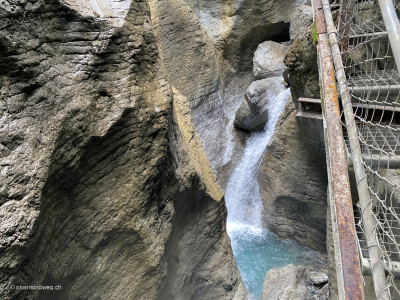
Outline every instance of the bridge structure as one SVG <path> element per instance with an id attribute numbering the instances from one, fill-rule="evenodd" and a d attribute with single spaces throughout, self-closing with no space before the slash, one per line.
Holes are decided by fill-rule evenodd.
<path id="1" fill-rule="evenodd" d="M 400 74 L 400 0 L 312 0 L 314 11 L 314 35 L 318 44 L 318 61 L 320 76 L 321 99 L 300 98 L 298 104 L 298 116 L 323 119 L 329 182 L 328 191 L 335 259 L 338 299 L 400 299 Z"/>

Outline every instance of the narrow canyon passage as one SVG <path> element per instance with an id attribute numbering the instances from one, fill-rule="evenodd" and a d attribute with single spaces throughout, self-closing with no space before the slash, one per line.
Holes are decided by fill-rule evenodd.
<path id="1" fill-rule="evenodd" d="M 121 0 L 59 0 L 43 1 L 3 0 L 0 7 L 0 300 L 33 299 L 235 300 L 260 299 L 263 288 L 271 293 L 262 299 L 273 300 L 285 290 L 302 292 L 285 299 L 308 299 L 310 270 L 305 270 L 317 255 L 325 256 L 326 192 L 326 168 L 322 124 L 296 118 L 295 104 L 298 97 L 318 98 L 319 94 L 315 45 L 310 34 L 312 27 L 312 9 L 308 0 L 245 0 L 231 1 L 209 0 L 155 0 L 143 1 Z M 275 281 L 264 280 L 269 269 L 279 267 L 281 276 Z M 302 265 L 292 269 L 283 267 L 292 263 Z M 290 239 L 320 252 L 314 252 Z"/>
<path id="2" fill-rule="evenodd" d="M 270 92 L 275 94 L 270 98 L 273 102 L 268 112 L 268 121 L 263 130 L 254 133 L 247 139 L 243 157 L 231 176 L 227 187 L 225 196 L 228 212 L 227 231 L 231 239 L 232 247 L 243 281 L 250 294 L 249 299 L 260 299 L 265 275 L 271 268 L 280 267 L 292 263 L 296 264 L 301 256 L 313 255 L 310 249 L 293 241 L 281 239 L 263 226 L 262 217 L 263 207 L 258 185 L 257 176 L 262 157 L 273 134 L 279 117 L 287 101 L 289 101 L 290 90 L 280 83 L 278 89 Z M 280 77 L 276 77 L 277 82 L 281 81 Z"/>

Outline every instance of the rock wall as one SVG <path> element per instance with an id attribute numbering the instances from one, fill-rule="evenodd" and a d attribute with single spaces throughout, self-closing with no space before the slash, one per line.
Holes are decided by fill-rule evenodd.
<path id="1" fill-rule="evenodd" d="M 281 78 L 277 77 L 271 77 L 264 79 L 255 81 L 251 83 L 245 94 L 245 98 L 236 113 L 234 123 L 234 127 L 245 131 L 252 131 L 263 130 L 268 120 L 268 111 L 275 105 L 274 101 L 281 91 L 283 86 Z"/>
<path id="2" fill-rule="evenodd" d="M 186 0 L 198 17 L 202 25 L 213 40 L 218 50 L 222 52 L 224 58 L 228 60 L 229 65 L 236 70 L 242 70 L 252 67 L 251 62 L 256 47 L 262 42 L 268 40 L 285 41 L 289 40 L 289 24 L 291 15 L 296 9 L 297 1 L 289 0 L 282 1 L 270 0 L 261 0 L 256 2 L 249 0 L 236 0 L 228 1 L 214 0 L 210 1 L 206 0 Z"/>
<path id="3" fill-rule="evenodd" d="M 285 64 L 289 72 L 289 77 L 293 99 L 296 102 L 299 97 L 314 98 L 320 98 L 318 66 L 317 61 L 317 53 L 316 42 L 313 38 L 312 33 L 312 25 L 305 30 L 299 33 L 290 46 L 287 54 L 285 58 Z"/>
<path id="4" fill-rule="evenodd" d="M 176 299 L 228 299 L 244 297 L 243 288 L 225 230 L 226 211 L 223 198 L 189 114 L 195 105 L 187 87 L 171 75 L 178 69 L 168 56 L 165 45 L 172 50 L 177 44 L 174 29 L 186 26 L 187 22 L 180 22 L 178 1 L 162 7 L 167 1 L 119 1 L 15 1 L 3 1 L 0 11 L 0 163 L 1 167 L 0 194 L 0 299 L 164 299 L 165 294 Z M 173 15 L 175 24 L 162 35 L 160 9 L 168 11 L 164 16 Z M 60 291 L 41 291 L 14 288 L 20 286 L 33 285 L 62 286 Z M 195 40 L 197 46 L 189 50 L 209 57 L 207 47 L 202 40 Z M 210 78 L 217 72 L 210 67 Z"/>
<path id="5" fill-rule="evenodd" d="M 298 119 L 293 102 L 288 102 L 277 124 L 276 130 L 267 148 L 267 152 L 262 161 L 258 178 L 262 198 L 264 206 L 264 224 L 281 237 L 294 239 L 302 244 L 319 251 L 325 252 L 326 226 L 326 194 L 327 180 L 322 122 L 321 120 L 310 120 Z"/>
<path id="6" fill-rule="evenodd" d="M 195 127 L 204 146 L 208 158 L 215 172 L 229 160 L 229 141 L 227 127 L 229 121 L 226 116 L 222 93 L 224 72 L 222 68 L 222 59 L 200 22 L 187 3 L 183 0 L 166 0 L 164 1 L 152 1 L 152 23 L 159 42 L 158 46 L 166 71 L 166 76 L 171 85 L 186 97 L 189 101 Z"/>

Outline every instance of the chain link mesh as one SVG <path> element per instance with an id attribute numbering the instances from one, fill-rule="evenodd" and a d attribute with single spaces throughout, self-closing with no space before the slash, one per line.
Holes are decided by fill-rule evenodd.
<path id="1" fill-rule="evenodd" d="M 385 265 L 387 279 L 392 299 L 400 299 L 400 78 L 379 6 L 378 1 L 343 0 L 330 2 L 332 13 L 338 24 L 338 37 L 348 85 L 350 92 L 367 179 L 371 202 L 368 208 L 373 212 L 377 225 L 373 232 L 366 232 L 363 225 L 361 206 L 359 201 L 354 207 L 354 212 L 360 252 L 362 259 L 362 264 L 365 268 L 369 257 L 366 236 L 373 233 L 376 237 L 381 251 L 381 257 Z M 400 0 L 392 0 L 398 17 L 400 16 Z M 343 123 L 349 153 L 351 156 L 352 150 L 346 136 L 346 127 Z"/>

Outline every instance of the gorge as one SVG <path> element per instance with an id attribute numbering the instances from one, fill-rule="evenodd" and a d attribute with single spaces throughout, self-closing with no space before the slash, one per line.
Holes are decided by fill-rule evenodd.
<path id="1" fill-rule="evenodd" d="M 228 209 L 227 231 L 231 239 L 233 252 L 243 280 L 251 295 L 255 299 L 260 299 L 265 275 L 272 267 L 281 267 L 290 263 L 297 263 L 297 258 L 307 251 L 311 254 L 311 250 L 294 242 L 283 240 L 265 228 L 262 224 L 262 216 L 263 206 L 258 185 L 257 176 L 262 157 L 273 134 L 279 117 L 285 105 L 289 100 L 289 89 L 284 87 L 280 77 L 273 79 L 279 82 L 279 89 L 269 91 L 269 101 L 273 103 L 268 111 L 268 120 L 263 131 L 254 133 L 247 139 L 245 148 L 241 162 L 237 166 L 232 174 L 225 193 L 226 205 Z"/>
<path id="2" fill-rule="evenodd" d="M 312 19 L 307 1 L 249 0 L 174 0 L 122 1 L 100 0 L 2 0 L 0 7 L 0 299 L 248 299 L 249 294 L 259 297 L 268 268 L 312 261 L 310 268 L 325 270 L 326 174 L 321 124 L 296 119 L 293 106 L 299 96 L 319 97 L 316 85 L 315 47 L 310 34 Z M 251 122 L 258 106 L 263 106 L 263 121 L 254 128 L 244 130 L 236 122 L 239 109 Z M 263 52 L 280 58 L 266 59 L 266 66 L 259 61 L 257 71 L 253 71 L 253 59 L 259 46 Z M 286 67 L 290 75 L 291 91 L 284 86 L 281 74 Z M 59 290 L 28 287 L 50 287 L 61 286 Z M 279 256 L 280 262 L 274 261 L 273 252 Z M 251 252 L 259 260 L 251 261 Z M 276 291 L 285 288 L 276 284 Z"/>

